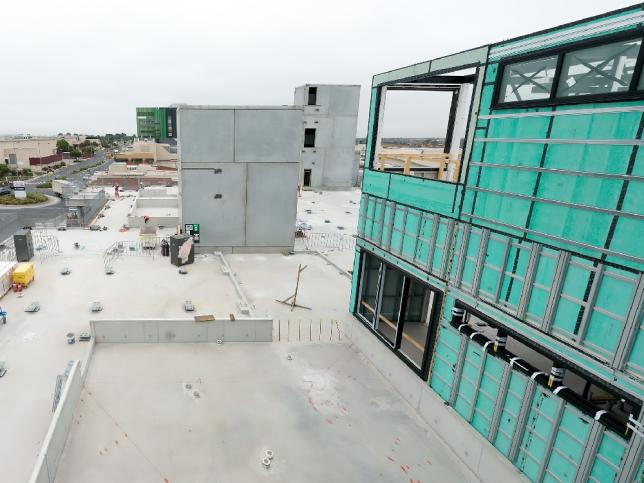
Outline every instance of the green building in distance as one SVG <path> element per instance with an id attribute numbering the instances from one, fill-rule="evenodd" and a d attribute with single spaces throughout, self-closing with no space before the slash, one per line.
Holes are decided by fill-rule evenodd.
<path id="1" fill-rule="evenodd" d="M 176 137 L 176 108 L 166 107 L 136 107 L 137 136 L 140 138 L 147 138 L 154 139 L 158 142 L 170 139 Z"/>

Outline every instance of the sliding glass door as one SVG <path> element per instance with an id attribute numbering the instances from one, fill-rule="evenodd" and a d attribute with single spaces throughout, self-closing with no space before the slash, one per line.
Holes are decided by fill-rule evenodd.
<path id="1" fill-rule="evenodd" d="M 369 324 L 373 326 L 375 319 L 378 291 L 378 286 L 380 273 L 381 263 L 376 257 L 365 257 L 362 267 L 361 287 L 359 304 L 358 308 L 358 312 Z"/>
<path id="2" fill-rule="evenodd" d="M 362 270 L 360 281 L 358 305 L 355 314 L 415 371 L 421 376 L 426 377 L 429 355 L 433 346 L 439 306 L 439 293 L 428 285 L 419 281 L 393 266 L 389 265 L 372 255 L 363 253 Z"/>

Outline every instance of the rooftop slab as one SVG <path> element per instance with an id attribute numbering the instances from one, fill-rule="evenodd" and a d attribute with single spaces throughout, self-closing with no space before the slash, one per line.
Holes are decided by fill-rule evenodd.
<path id="1" fill-rule="evenodd" d="M 107 227 L 107 231 L 90 231 L 85 229 L 51 230 L 42 233 L 55 237 L 59 253 L 36 249 L 35 266 L 36 280 L 21 294 L 11 292 L 0 299 L 0 306 L 8 312 L 7 325 L 0 325 L 0 360 L 6 361 L 8 372 L 0 381 L 0 471 L 3 481 L 27 481 L 52 415 L 51 409 L 56 377 L 64 371 L 69 360 L 78 359 L 84 364 L 87 351 L 86 343 L 66 344 L 66 332 L 89 331 L 89 319 L 148 318 L 179 318 L 191 315 L 183 311 L 183 302 L 190 299 L 196 307 L 195 314 L 210 313 L 221 316 L 239 312 L 238 297 L 232 284 L 215 256 L 197 256 L 195 263 L 187 267 L 189 274 L 183 275 L 156 251 L 146 256 L 129 252 L 113 262 L 115 274 L 108 276 L 104 274 L 104 252 L 118 242 L 136 242 L 139 238 L 138 228 L 120 232 L 134 201 L 134 192 L 125 192 L 121 198 L 111 200 L 95 223 Z M 259 316 L 271 315 L 276 318 L 275 337 L 288 340 L 288 326 L 291 319 L 291 340 L 295 340 L 296 327 L 309 327 L 297 332 L 313 334 L 323 319 L 322 333 L 327 336 L 330 320 L 342 322 L 348 316 L 349 279 L 338 274 L 337 270 L 316 255 L 249 254 L 225 257 Z M 298 299 L 302 304 L 312 306 L 311 311 L 290 308 L 274 301 L 293 294 L 297 269 L 300 263 L 308 266 L 302 277 Z M 340 216 L 350 204 L 342 192 L 319 194 L 307 191 L 301 199 L 325 200 Z M 23 310 L 33 301 L 40 302 L 41 310 L 33 315 Z M 89 308 L 94 301 L 102 302 L 104 309 L 93 315 Z M 174 229 L 159 229 L 159 235 L 171 235 Z M 69 267 L 72 274 L 64 276 L 59 273 L 63 267 Z M 354 200 L 359 200 L 359 190 L 350 193 Z M 353 250 L 344 255 L 352 260 Z M 358 219 L 356 206 L 353 223 Z M 329 216 L 327 212 L 315 216 Z M 281 334 L 279 319 L 283 322 Z"/>
<path id="2" fill-rule="evenodd" d="M 98 344 L 81 394 L 56 480 L 62 482 L 173 481 L 301 481 L 318 482 L 339 481 L 423 481 L 460 482 L 473 480 L 456 458 L 414 414 L 385 381 L 349 344 L 272 343 L 178 344 Z M 275 452 L 270 469 L 263 468 L 261 460 L 266 449 Z"/>

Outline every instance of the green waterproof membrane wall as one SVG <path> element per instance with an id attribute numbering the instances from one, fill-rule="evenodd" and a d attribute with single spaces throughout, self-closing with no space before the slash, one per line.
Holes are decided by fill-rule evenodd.
<path id="1" fill-rule="evenodd" d="M 626 461 L 629 438 L 625 438 L 585 414 L 550 390 L 537 384 L 531 377 L 519 371 L 508 362 L 496 356 L 489 346 L 485 347 L 458 332 L 447 323 L 442 323 L 438 339 L 430 386 L 484 437 L 509 459 L 532 481 L 558 481 L 563 482 L 590 481 L 606 483 L 616 481 Z"/>
<path id="2" fill-rule="evenodd" d="M 380 89 L 398 82 L 421 81 L 423 75 L 430 77 L 438 65 L 456 69 L 459 56 L 468 54 L 461 67 L 477 67 L 482 77 L 480 100 L 471 110 L 469 137 L 473 136 L 472 149 L 465 149 L 461 185 L 366 169 L 364 174 L 350 310 L 355 310 L 362 252 L 371 254 L 443 292 L 440 324 L 428 380 L 430 387 L 532 481 L 586 482 L 644 481 L 643 442 L 640 434 L 619 435 L 499 357 L 490 349 L 458 332 L 449 324 L 456 301 L 476 310 L 535 349 L 644 402 L 644 256 L 641 239 L 644 215 L 644 151 L 641 147 L 644 122 L 644 100 L 638 99 L 523 108 L 495 108 L 494 91 L 499 75 L 499 64 L 510 57 L 631 29 L 643 22 L 642 5 L 557 29 L 377 75 L 373 82 L 366 159 L 371 166 L 378 132 Z"/>
<path id="3" fill-rule="evenodd" d="M 460 299 L 466 294 L 479 309 L 487 313 L 493 308 L 503 311 L 511 321 L 508 326 L 521 333 L 526 333 L 528 328 L 558 339 L 565 348 L 559 354 L 562 358 L 576 361 L 582 368 L 588 365 L 586 358 L 573 356 L 575 352 L 591 356 L 594 364 L 613 369 L 603 372 L 602 378 L 613 384 L 615 371 L 623 372 L 624 380 L 644 379 L 644 329 L 641 324 L 641 314 L 638 310 L 644 291 L 643 275 L 602 264 L 533 242 L 456 221 L 450 218 L 369 195 L 362 194 L 358 237 L 381 249 L 387 262 L 396 257 L 439 280 Z M 644 398 L 643 386 L 630 384 L 626 386 L 640 398 Z"/>
<path id="4" fill-rule="evenodd" d="M 609 261 L 639 270 L 644 267 L 640 245 L 634 236 L 644 216 L 644 153 L 640 148 L 644 110 L 644 102 L 640 101 L 571 105 L 523 109 L 493 109 L 494 84 L 499 74 L 498 63 L 487 66 L 461 213 L 463 219 L 596 258 L 604 257 Z"/>

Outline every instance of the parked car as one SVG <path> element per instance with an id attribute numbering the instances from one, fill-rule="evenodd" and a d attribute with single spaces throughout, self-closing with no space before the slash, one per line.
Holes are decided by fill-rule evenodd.
<path id="1" fill-rule="evenodd" d="M 0 196 L 6 195 L 10 195 L 12 194 L 12 190 L 8 187 L 0 187 Z"/>

